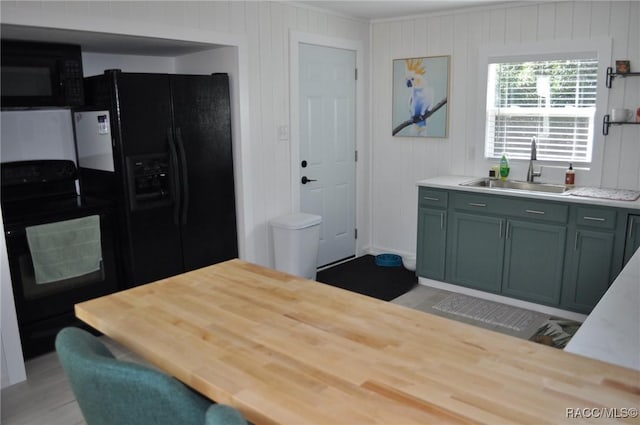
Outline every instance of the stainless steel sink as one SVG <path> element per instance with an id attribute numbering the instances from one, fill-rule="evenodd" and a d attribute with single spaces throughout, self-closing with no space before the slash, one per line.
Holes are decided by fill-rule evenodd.
<path id="1" fill-rule="evenodd" d="M 504 181 L 502 180 L 497 180 L 486 178 L 482 178 L 475 180 L 459 184 L 462 186 L 481 187 L 496 189 L 506 189 L 554 193 L 562 193 L 568 190 L 564 185 L 551 184 L 509 180 Z"/>

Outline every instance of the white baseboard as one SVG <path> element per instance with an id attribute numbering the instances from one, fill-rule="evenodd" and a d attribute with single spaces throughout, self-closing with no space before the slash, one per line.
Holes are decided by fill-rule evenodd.
<path id="1" fill-rule="evenodd" d="M 388 249 L 373 247 L 369 247 L 365 252 L 371 255 L 377 255 L 385 253 L 389 253 L 399 255 L 402 257 L 406 257 L 410 256 L 415 258 L 416 254 L 415 252 L 410 252 L 399 250 L 392 249 Z"/>
<path id="2" fill-rule="evenodd" d="M 357 256 L 353 256 L 355 257 L 350 257 L 343 260 L 338 261 L 334 263 L 329 264 L 324 266 L 318 267 L 317 270 L 318 272 L 327 269 L 332 268 L 332 267 L 346 263 L 355 259 L 359 257 Z"/>
<path id="3" fill-rule="evenodd" d="M 417 279 L 419 284 L 449 291 L 459 293 L 505 304 L 526 309 L 581 322 L 583 322 L 588 317 L 586 315 L 538 304 L 503 296 L 472 289 L 456 285 L 420 277 Z"/>

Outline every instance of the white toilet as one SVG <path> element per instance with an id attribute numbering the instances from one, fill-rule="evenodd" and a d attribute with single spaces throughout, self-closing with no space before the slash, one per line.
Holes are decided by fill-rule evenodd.
<path id="1" fill-rule="evenodd" d="M 318 248 L 319 244 L 321 217 L 317 215 L 302 213 L 294 213 L 273 219 L 270 223 L 273 230 L 273 237 L 276 269 L 285 272 L 309 279 L 315 280 L 316 276 Z"/>

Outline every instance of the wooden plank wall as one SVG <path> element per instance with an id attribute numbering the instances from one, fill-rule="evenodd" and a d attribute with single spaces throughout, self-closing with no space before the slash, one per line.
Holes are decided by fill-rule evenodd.
<path id="1" fill-rule="evenodd" d="M 509 3 L 505 5 L 374 22 L 372 26 L 371 91 L 372 187 L 372 246 L 382 251 L 415 253 L 417 194 L 415 181 L 444 174 L 471 175 L 486 175 L 491 163 L 483 159 L 484 117 L 482 91 L 478 89 L 479 49 L 486 44 L 508 45 L 559 40 L 584 40 L 608 37 L 613 39 L 612 59 L 630 59 L 633 70 L 640 71 L 640 2 L 633 1 L 589 2 L 559 2 Z M 445 139 L 391 137 L 392 59 L 451 54 L 451 79 L 449 113 L 449 136 Z M 603 173 L 589 180 L 601 180 L 602 187 L 640 189 L 640 126 L 612 127 L 607 138 L 602 137 L 602 122 L 596 120 L 594 131 L 597 143 L 604 143 Z M 634 110 L 640 106 L 640 78 L 618 78 L 608 93 L 608 109 L 622 107 Z M 543 176 L 562 183 L 566 164 L 561 169 L 545 169 Z M 511 164 L 515 176 L 524 179 L 527 163 Z"/>

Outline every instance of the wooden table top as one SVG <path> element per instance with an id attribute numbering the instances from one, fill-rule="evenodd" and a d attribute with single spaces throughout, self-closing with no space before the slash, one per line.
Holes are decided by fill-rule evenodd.
<path id="1" fill-rule="evenodd" d="M 640 372 L 592 360 L 556 349 L 396 305 L 238 260 L 233 260 L 75 305 L 76 316 L 211 399 L 237 407 L 255 424 L 350 424 L 369 423 L 392 424 L 488 424 L 519 423 L 540 424 L 608 422 L 590 417 L 596 414 L 614 415 L 623 423 L 640 423 L 639 418 L 626 417 L 640 406 Z"/>

